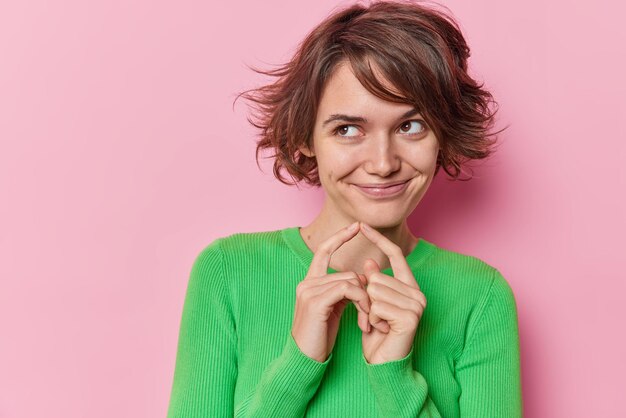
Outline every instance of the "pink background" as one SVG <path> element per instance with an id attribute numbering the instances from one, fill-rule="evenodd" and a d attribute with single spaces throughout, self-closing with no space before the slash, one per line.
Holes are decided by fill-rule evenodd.
<path id="1" fill-rule="evenodd" d="M 323 203 L 320 190 L 290 188 L 273 179 L 268 160 L 260 172 L 254 161 L 254 130 L 247 123 L 244 100 L 231 107 L 236 93 L 267 81 L 246 68 L 245 63 L 266 68 L 289 58 L 304 35 L 339 3 L 266 0 L 234 3 L 139 1 L 7 1 L 0 4 L 0 417 L 165 417 L 172 382 L 180 316 L 191 264 L 200 250 L 215 238 L 233 233 L 268 230 L 309 223 Z M 410 220 L 414 232 L 442 247 L 477 256 L 500 269 L 516 293 L 520 320 L 525 411 L 527 417 L 623 417 L 626 367 L 624 242 L 626 203 L 625 88 L 624 6 L 616 2 L 522 1 L 445 1 L 460 22 L 472 50 L 471 71 L 489 87 L 500 102 L 499 127 L 511 123 L 494 158 L 476 167 L 474 181 L 452 183 L 442 171 Z"/>

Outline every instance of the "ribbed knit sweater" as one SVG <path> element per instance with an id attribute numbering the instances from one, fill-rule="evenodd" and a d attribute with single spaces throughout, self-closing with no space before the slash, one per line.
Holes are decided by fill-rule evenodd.
<path id="1" fill-rule="evenodd" d="M 314 255 L 302 238 L 298 226 L 279 230 L 236 234 L 216 239 L 201 250 L 192 266 L 183 307 L 168 418 L 214 418 L 239 417 L 280 418 L 299 417 L 412 418 L 416 417 L 513 418 L 522 416 L 522 399 L 517 311 L 512 289 L 497 269 L 477 258 L 441 248 L 421 238 L 406 260 L 427 300 L 427 305 L 419 322 L 412 350 L 405 358 L 378 364 L 369 364 L 363 355 L 356 306 L 349 302 L 344 309 L 333 351 L 323 363 L 306 356 L 298 347 L 291 334 L 297 285 L 304 278 Z M 386 268 L 383 273 L 393 277 L 392 268 Z"/>

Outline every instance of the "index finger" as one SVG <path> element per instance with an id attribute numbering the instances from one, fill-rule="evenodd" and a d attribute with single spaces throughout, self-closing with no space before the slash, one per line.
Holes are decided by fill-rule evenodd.
<path id="1" fill-rule="evenodd" d="M 400 247 L 375 229 L 361 222 L 361 228 L 364 232 L 364 235 L 380 248 L 388 257 L 395 277 L 410 286 L 419 288 L 419 287 L 402 251 Z"/>
<path id="2" fill-rule="evenodd" d="M 341 229 L 320 244 L 315 252 L 306 277 L 320 277 L 328 274 L 328 270 L 331 256 L 340 246 L 354 237 L 359 231 L 358 222 L 354 223 Z"/>

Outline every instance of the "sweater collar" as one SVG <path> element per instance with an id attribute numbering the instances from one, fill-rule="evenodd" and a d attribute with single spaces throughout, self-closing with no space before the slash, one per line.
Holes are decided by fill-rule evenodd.
<path id="1" fill-rule="evenodd" d="M 303 239 L 300 233 L 300 226 L 295 226 L 281 230 L 282 236 L 284 240 L 292 251 L 308 270 L 313 258 L 313 253 L 309 248 Z M 413 271 L 431 255 L 436 247 L 436 245 L 420 237 L 417 244 L 411 252 L 405 258 L 409 266 Z M 385 274 L 393 277 L 393 272 L 391 266 L 380 271 Z M 328 267 L 328 273 L 333 273 L 337 272 L 335 269 Z"/>

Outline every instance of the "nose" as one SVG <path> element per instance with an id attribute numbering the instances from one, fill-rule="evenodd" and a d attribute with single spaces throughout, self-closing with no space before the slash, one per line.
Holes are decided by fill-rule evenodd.
<path id="1" fill-rule="evenodd" d="M 371 141 L 370 145 L 366 151 L 366 161 L 363 168 L 370 174 L 374 174 L 383 177 L 385 177 L 400 169 L 401 164 L 400 157 L 393 140 L 386 135 L 382 135 L 378 138 Z"/>

